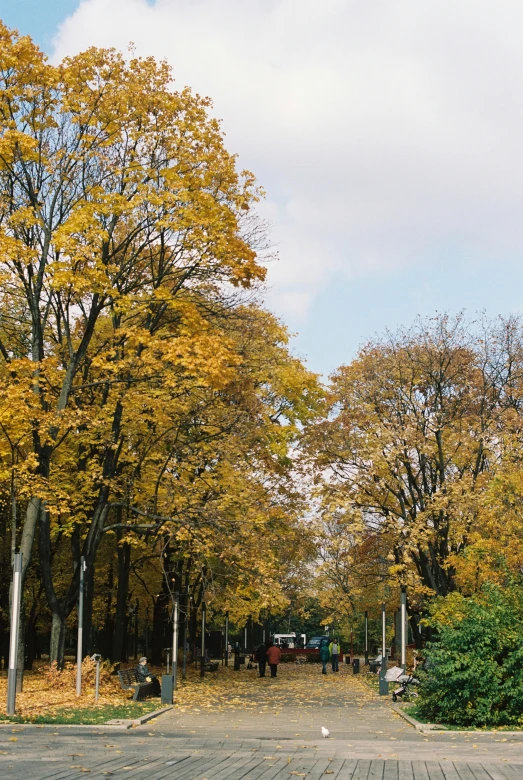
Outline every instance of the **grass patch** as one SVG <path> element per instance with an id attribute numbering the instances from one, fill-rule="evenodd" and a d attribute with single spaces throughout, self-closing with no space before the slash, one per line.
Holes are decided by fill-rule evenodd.
<path id="1" fill-rule="evenodd" d="M 41 714 L 30 717 L 17 715 L 11 717 L 3 716 L 0 722 L 11 723 L 62 724 L 85 725 L 103 724 L 110 720 L 117 719 L 134 719 L 161 708 L 160 699 L 156 698 L 150 701 L 132 702 L 126 704 L 104 705 L 81 708 L 58 708 L 47 714 Z"/>
<path id="2" fill-rule="evenodd" d="M 469 726 L 470 727 L 453 724 L 437 723 L 440 725 L 447 731 L 461 731 L 473 733 L 479 733 L 487 731 L 494 731 L 498 732 L 509 731 L 523 731 L 523 727 L 519 727 L 515 725 L 500 726 L 496 727 L 490 726 L 477 727 Z M 432 722 L 419 713 L 415 704 L 408 704 L 402 708 L 404 712 L 421 723 L 424 724 L 429 724 Z"/>
<path id="3" fill-rule="evenodd" d="M 424 724 L 428 724 L 430 722 L 423 716 L 419 713 L 416 704 L 406 704 L 402 709 L 406 714 Z"/>

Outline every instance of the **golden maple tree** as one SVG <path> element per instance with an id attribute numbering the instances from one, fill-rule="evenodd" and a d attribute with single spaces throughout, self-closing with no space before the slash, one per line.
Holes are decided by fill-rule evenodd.
<path id="1" fill-rule="evenodd" d="M 168 538 L 171 560 L 192 561 L 191 577 L 208 599 L 219 592 L 224 603 L 241 604 L 243 592 L 252 603 L 253 576 L 261 591 L 252 604 L 237 611 L 253 613 L 274 598 L 263 584 L 277 556 L 278 541 L 291 533 L 298 506 L 291 508 L 291 450 L 300 424 L 311 414 L 319 396 L 316 381 L 288 351 L 286 333 L 271 315 L 245 302 L 241 291 L 261 283 L 266 272 L 255 256 L 263 230 L 249 211 L 261 195 L 250 172 L 237 172 L 235 158 L 225 148 L 219 123 L 208 115 L 210 102 L 186 90 L 174 91 L 169 67 L 150 58 L 127 60 L 115 50 L 91 49 L 52 67 L 32 41 L 0 25 L 0 277 L 2 281 L 0 340 L 0 407 L 3 492 L 11 506 L 10 532 L 23 554 L 23 578 L 26 582 L 37 544 L 37 566 L 52 619 L 51 656 L 62 662 L 66 620 L 77 600 L 80 556 L 86 557 L 86 598 L 93 604 L 96 555 L 107 532 L 117 534 L 116 556 L 145 544 L 157 553 Z M 201 574 L 221 569 L 230 572 L 219 587 Z M 240 560 L 259 561 L 240 575 Z M 271 531 L 256 533 L 263 524 Z"/>

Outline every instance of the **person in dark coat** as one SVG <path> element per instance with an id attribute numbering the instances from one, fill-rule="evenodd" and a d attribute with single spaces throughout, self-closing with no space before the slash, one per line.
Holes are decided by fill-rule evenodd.
<path id="1" fill-rule="evenodd" d="M 240 647 L 238 642 L 236 642 L 233 649 L 234 657 L 234 670 L 239 672 L 240 668 L 240 662 L 241 654 Z"/>
<path id="2" fill-rule="evenodd" d="M 137 682 L 140 683 L 153 682 L 153 696 L 160 696 L 161 692 L 161 688 L 160 683 L 157 677 L 151 674 L 148 668 L 146 657 L 141 657 L 136 668 L 136 674 Z"/>
<path id="3" fill-rule="evenodd" d="M 327 670 L 326 665 L 330 658 L 330 653 L 329 649 L 328 640 L 323 640 L 320 646 L 319 651 L 319 656 L 322 663 L 322 674 L 327 674 Z"/>
<path id="4" fill-rule="evenodd" d="M 267 643 L 263 643 L 256 649 L 255 656 L 258 663 L 259 669 L 259 677 L 265 677 L 267 659 L 266 655 L 268 647 L 267 648 Z"/>

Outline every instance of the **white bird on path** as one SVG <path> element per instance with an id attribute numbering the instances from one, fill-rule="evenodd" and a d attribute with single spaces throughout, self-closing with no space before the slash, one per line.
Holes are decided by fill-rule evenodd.
<path id="1" fill-rule="evenodd" d="M 326 727 L 322 726 L 321 729 L 322 736 L 325 738 L 327 738 L 330 736 L 330 732 Z"/>

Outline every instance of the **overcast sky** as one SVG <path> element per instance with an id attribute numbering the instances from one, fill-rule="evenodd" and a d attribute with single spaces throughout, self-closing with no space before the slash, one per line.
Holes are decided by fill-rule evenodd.
<path id="1" fill-rule="evenodd" d="M 438 311 L 485 310 L 492 315 L 520 310 L 523 303 L 523 45 L 523 4 L 513 0 L 267 0 L 29 0 L 0 0 L 0 19 L 35 38 L 54 61 L 92 45 L 126 48 L 132 40 L 138 53 L 168 58 L 174 69 L 176 84 L 213 97 L 215 114 L 222 119 L 229 149 L 239 154 L 241 166 L 252 170 L 269 195 L 261 210 L 270 221 L 280 260 L 270 266 L 267 302 L 298 334 L 294 344 L 313 369 L 326 374 L 356 354 L 358 346 L 377 333 Z"/>

